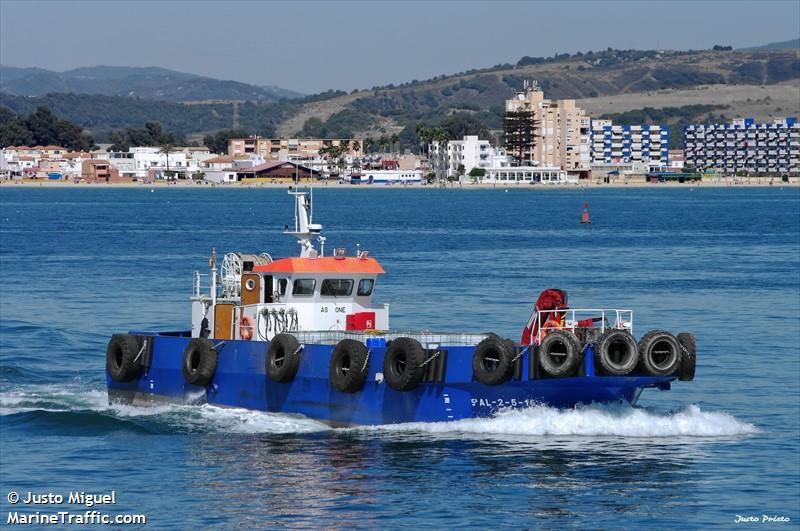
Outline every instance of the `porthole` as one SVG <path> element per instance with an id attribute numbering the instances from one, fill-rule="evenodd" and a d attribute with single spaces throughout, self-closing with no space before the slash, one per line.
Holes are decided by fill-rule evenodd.
<path id="1" fill-rule="evenodd" d="M 252 279 L 247 279 L 245 283 L 245 286 L 248 291 L 252 291 L 255 287 L 255 281 Z"/>

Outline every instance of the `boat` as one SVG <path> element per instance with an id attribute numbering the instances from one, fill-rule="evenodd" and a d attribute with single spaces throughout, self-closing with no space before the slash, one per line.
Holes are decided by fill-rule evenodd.
<path id="1" fill-rule="evenodd" d="M 390 306 L 373 300 L 383 266 L 366 250 L 358 248 L 352 255 L 340 246 L 326 256 L 322 225 L 313 222 L 312 190 L 288 189 L 295 205 L 295 224 L 283 232 L 299 242 L 299 256 L 274 259 L 268 254 L 227 253 L 218 270 L 216 250 L 212 249 L 208 273 L 194 272 L 190 330 L 136 331 L 111 336 L 106 353 L 106 374 L 109 402 L 137 405 L 165 403 L 204 404 L 302 415 L 337 426 L 447 421 L 496 415 L 500 411 L 543 404 L 567 409 L 580 404 L 621 402 L 636 403 L 644 389 L 668 390 L 675 380 L 693 380 L 696 362 L 695 336 L 654 330 L 635 341 L 632 310 L 615 308 L 570 308 L 564 290 L 547 288 L 539 296 L 518 342 L 489 332 L 446 332 L 395 330 L 390 325 Z"/>
<path id="2" fill-rule="evenodd" d="M 353 184 L 384 184 L 388 185 L 399 184 L 421 184 L 422 180 L 422 173 L 417 170 L 386 169 L 374 170 L 369 169 L 362 172 L 356 172 L 349 174 L 346 178 L 346 182 Z"/>

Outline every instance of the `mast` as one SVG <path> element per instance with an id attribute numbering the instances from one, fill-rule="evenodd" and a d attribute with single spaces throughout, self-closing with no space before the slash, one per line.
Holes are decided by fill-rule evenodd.
<path id="1" fill-rule="evenodd" d="M 289 190 L 288 194 L 295 197 L 295 231 L 285 230 L 285 234 L 297 237 L 297 243 L 301 246 L 300 257 L 305 258 L 313 258 L 324 256 L 324 245 L 326 238 L 321 235 L 322 225 L 313 223 L 312 200 L 311 202 L 312 192 L 311 188 L 307 191 L 299 191 Z M 319 253 L 314 246 L 312 241 L 315 237 L 320 245 Z"/>

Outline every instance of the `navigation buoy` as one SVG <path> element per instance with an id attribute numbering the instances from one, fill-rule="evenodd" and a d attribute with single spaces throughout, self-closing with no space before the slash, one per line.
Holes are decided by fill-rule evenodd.
<path id="1" fill-rule="evenodd" d="M 584 203 L 583 208 L 583 212 L 581 218 L 581 223 L 584 224 L 589 224 L 591 223 L 589 215 L 588 204 L 589 203 Z"/>

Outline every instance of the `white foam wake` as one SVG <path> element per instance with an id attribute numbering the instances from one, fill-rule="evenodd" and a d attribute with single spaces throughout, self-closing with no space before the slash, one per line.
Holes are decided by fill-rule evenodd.
<path id="1" fill-rule="evenodd" d="M 634 407 L 624 404 L 582 406 L 571 409 L 560 409 L 544 406 L 536 406 L 521 410 L 503 410 L 494 417 L 481 419 L 467 419 L 444 423 L 411 423 L 381 426 L 370 429 L 395 432 L 422 432 L 438 434 L 464 434 L 510 436 L 615 436 L 641 438 L 664 437 L 728 437 L 755 433 L 759 430 L 752 424 L 741 421 L 726 413 L 702 411 L 697 405 L 691 405 L 675 412 L 661 412 Z"/>
<path id="2" fill-rule="evenodd" d="M 402 433 L 439 434 L 445 436 L 487 436 L 521 438 L 563 436 L 646 438 L 661 437 L 704 437 L 713 438 L 746 435 L 759 432 L 755 425 L 739 420 L 725 412 L 703 411 L 699 406 L 691 405 L 677 411 L 665 412 L 635 407 L 621 404 L 584 406 L 571 409 L 559 409 L 540 405 L 521 410 L 505 410 L 490 418 L 431 423 L 412 423 L 352 428 L 348 430 L 357 433 Z M 0 415 L 37 411 L 50 412 L 91 412 L 116 418 L 155 424 L 167 430 L 227 433 L 306 433 L 330 430 L 329 425 L 302 416 L 205 405 L 174 405 L 168 404 L 149 406 L 109 405 L 105 390 L 89 389 L 76 384 L 26 386 L 0 393 Z"/>
<path id="3" fill-rule="evenodd" d="M 0 393 L 0 416 L 31 412 L 90 412 L 109 417 L 159 425 L 178 432 L 199 431 L 218 433 L 306 433 L 332 429 L 328 425 L 302 416 L 257 411 L 238 408 L 226 408 L 209 405 L 192 405 L 162 404 L 150 406 L 137 406 L 108 403 L 107 392 L 103 390 L 87 390 L 78 385 L 31 385 Z"/>

